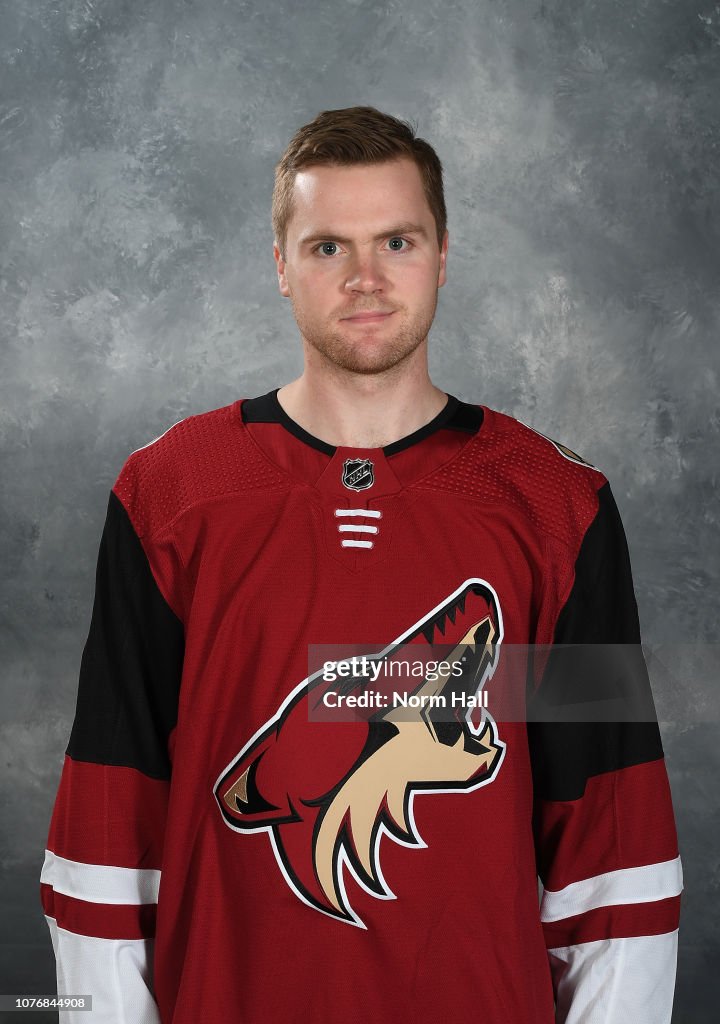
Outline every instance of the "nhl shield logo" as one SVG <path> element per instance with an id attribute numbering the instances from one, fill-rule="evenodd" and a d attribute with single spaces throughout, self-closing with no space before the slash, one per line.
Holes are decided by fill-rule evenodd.
<path id="1" fill-rule="evenodd" d="M 371 487 L 374 481 L 374 477 L 373 462 L 369 459 L 346 459 L 343 465 L 342 483 L 349 489 L 357 491 L 363 490 Z"/>

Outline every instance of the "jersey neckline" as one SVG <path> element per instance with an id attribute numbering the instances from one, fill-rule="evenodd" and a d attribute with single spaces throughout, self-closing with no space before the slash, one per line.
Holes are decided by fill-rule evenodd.
<path id="1" fill-rule="evenodd" d="M 463 402 L 447 392 L 447 401 L 443 407 L 430 421 L 409 434 L 387 445 L 361 449 L 371 451 L 381 451 L 387 458 L 420 442 L 444 426 L 471 432 L 476 432 L 482 421 L 482 407 L 469 405 Z M 311 434 L 288 415 L 277 397 L 280 387 L 276 387 L 264 395 L 242 401 L 240 411 L 244 423 L 278 423 L 294 436 L 309 446 L 330 456 L 334 456 L 340 446 L 334 446 Z M 469 418 L 475 419 L 475 423 L 471 424 Z"/>

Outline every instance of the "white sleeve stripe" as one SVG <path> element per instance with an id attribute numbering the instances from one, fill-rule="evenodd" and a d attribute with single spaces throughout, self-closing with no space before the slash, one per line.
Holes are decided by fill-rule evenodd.
<path id="1" fill-rule="evenodd" d="M 46 915 L 56 960 L 57 991 L 59 996 L 92 994 L 92 1012 L 73 1009 L 63 1011 L 63 1024 L 87 1024 L 91 1017 L 93 1024 L 160 1024 L 160 1016 L 153 988 L 153 939 L 109 939 L 76 934 L 57 926 L 55 919 Z"/>
<path id="2" fill-rule="evenodd" d="M 548 950 L 550 968 L 556 993 L 556 1024 L 642 1024 L 671 1024 L 677 957 L 678 935 L 676 931 L 656 935 L 605 939 Z"/>
<path id="3" fill-rule="evenodd" d="M 557 921 L 605 906 L 654 902 L 679 895 L 683 888 L 682 866 L 679 855 L 676 859 L 640 867 L 621 869 L 596 876 L 573 883 L 558 891 L 544 890 L 540 911 L 541 922 Z"/>
<path id="4" fill-rule="evenodd" d="M 135 869 L 123 867 L 89 864 L 66 859 L 46 850 L 40 881 L 48 884 L 58 893 L 88 902 L 117 905 L 155 904 L 158 899 L 161 871 L 154 869 Z"/>

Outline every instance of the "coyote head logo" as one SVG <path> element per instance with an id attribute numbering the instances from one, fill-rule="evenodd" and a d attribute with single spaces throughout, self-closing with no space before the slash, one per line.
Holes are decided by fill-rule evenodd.
<path id="1" fill-rule="evenodd" d="M 268 832 L 276 860 L 290 888 L 309 906 L 340 921 L 365 927 L 351 907 L 345 887 L 345 867 L 365 890 L 380 899 L 395 899 L 381 872 L 380 847 L 382 835 L 406 847 L 425 847 L 415 827 L 413 808 L 414 794 L 472 791 L 494 780 L 506 750 L 491 716 L 482 707 L 479 725 L 472 723 L 465 700 L 450 701 L 452 694 L 477 697 L 497 666 L 503 633 L 502 615 L 495 591 L 485 580 L 470 578 L 379 653 L 368 655 L 368 660 L 390 662 L 401 652 L 427 653 L 435 643 L 452 652 L 442 659 L 456 667 L 454 673 L 416 679 L 412 692 L 422 698 L 414 712 L 404 708 L 371 708 L 357 720 L 331 723 L 312 720 L 312 712 L 328 690 L 349 693 L 367 685 L 353 676 L 328 684 L 320 669 L 293 689 L 271 719 L 264 724 L 220 774 L 213 791 L 225 823 L 236 832 Z M 445 698 L 445 709 L 425 699 L 435 694 Z"/>

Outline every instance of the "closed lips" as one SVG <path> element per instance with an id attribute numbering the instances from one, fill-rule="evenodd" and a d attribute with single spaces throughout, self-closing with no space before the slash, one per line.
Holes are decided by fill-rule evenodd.
<path id="1" fill-rule="evenodd" d="M 380 312 L 357 314 L 352 316 L 344 319 L 358 320 L 375 319 L 379 319 L 391 315 L 392 310 L 387 312 Z"/>

